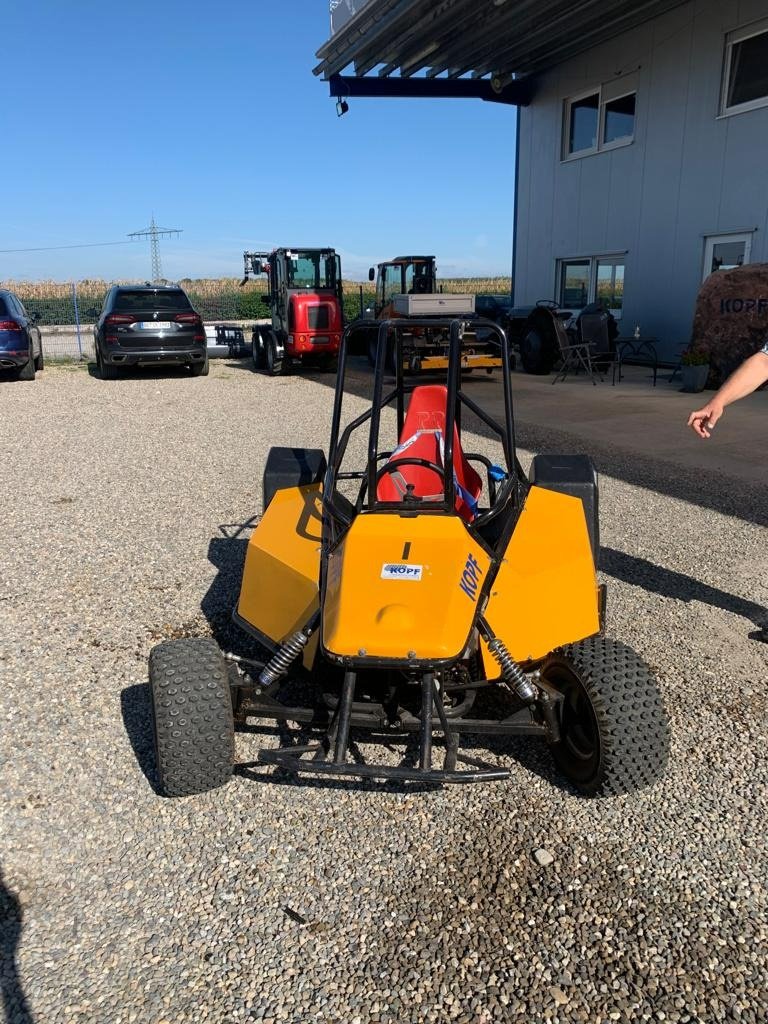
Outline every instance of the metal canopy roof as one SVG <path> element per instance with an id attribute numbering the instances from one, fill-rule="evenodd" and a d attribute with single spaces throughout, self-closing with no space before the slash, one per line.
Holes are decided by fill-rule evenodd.
<path id="1" fill-rule="evenodd" d="M 455 80 L 467 75 L 476 80 L 493 75 L 494 90 L 499 93 L 511 80 L 534 75 L 688 1 L 684 0 L 483 0 L 368 0 L 362 4 L 356 0 L 357 11 L 317 52 L 320 63 L 313 72 L 330 80 L 353 64 L 357 79 L 346 77 L 339 82 L 359 82 L 362 76 L 390 80 L 391 90 L 383 80 L 368 94 L 387 95 L 427 94 L 425 87 L 409 93 L 403 80 L 426 71 L 425 79 Z"/>

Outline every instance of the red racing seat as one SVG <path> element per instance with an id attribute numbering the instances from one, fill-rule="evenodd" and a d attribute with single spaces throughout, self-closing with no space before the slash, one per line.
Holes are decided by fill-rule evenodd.
<path id="1" fill-rule="evenodd" d="M 443 385 L 422 385 L 413 390 L 398 445 L 386 465 L 396 464 L 404 458 L 421 458 L 443 467 L 447 396 L 447 387 Z M 442 501 L 444 496 L 442 478 L 435 471 L 425 467 L 406 463 L 401 469 L 383 476 L 377 487 L 377 500 L 389 502 L 401 502 L 406 494 L 408 485 L 413 485 L 413 495 L 427 501 Z M 477 501 L 483 488 L 481 478 L 468 462 L 462 450 L 458 429 L 454 424 L 453 456 L 456 497 L 455 511 L 468 523 L 475 518 Z"/>

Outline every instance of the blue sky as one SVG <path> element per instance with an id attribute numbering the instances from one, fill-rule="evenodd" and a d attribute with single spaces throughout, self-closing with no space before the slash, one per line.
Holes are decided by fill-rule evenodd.
<path id="1" fill-rule="evenodd" d="M 199 0 L 137 0 L 121 6 L 99 0 L 31 0 L 7 6 L 3 16 L 3 204 L 0 249 L 117 241 L 148 224 L 153 213 L 159 225 L 185 229 L 180 237 L 162 241 L 163 271 L 168 278 L 240 275 L 242 249 L 281 244 L 333 245 L 342 255 L 345 276 L 360 279 L 370 264 L 409 251 L 435 252 L 442 276 L 508 274 L 511 266 L 515 110 L 511 107 L 477 101 L 351 99 L 349 113 L 338 119 L 326 84 L 312 75 L 316 51 L 329 36 L 328 0 L 298 0 L 204 3 Z M 0 253 L 0 279 L 59 279 L 141 277 L 150 273 L 147 241 L 123 245 L 31 253 Z"/>

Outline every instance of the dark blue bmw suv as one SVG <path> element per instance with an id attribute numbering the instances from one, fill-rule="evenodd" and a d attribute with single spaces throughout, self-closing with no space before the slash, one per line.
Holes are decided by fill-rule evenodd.
<path id="1" fill-rule="evenodd" d="M 34 380 L 36 371 L 43 370 L 43 356 L 41 334 L 35 314 L 28 314 L 20 300 L 12 291 L 0 290 L 0 374 L 4 375 L 9 371 L 19 380 Z"/>

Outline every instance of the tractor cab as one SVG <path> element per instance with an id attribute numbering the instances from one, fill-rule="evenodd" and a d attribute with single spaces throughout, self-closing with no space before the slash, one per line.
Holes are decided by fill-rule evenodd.
<path id="1" fill-rule="evenodd" d="M 402 256 L 390 261 L 379 264 L 376 272 L 370 267 L 369 274 L 369 281 L 376 280 L 376 291 L 375 314 L 377 318 L 386 318 L 396 313 L 394 307 L 394 297 L 398 295 L 437 293 L 436 261 L 434 256 Z"/>

